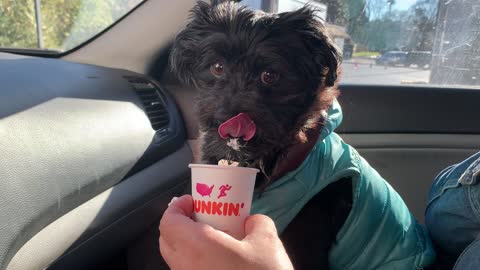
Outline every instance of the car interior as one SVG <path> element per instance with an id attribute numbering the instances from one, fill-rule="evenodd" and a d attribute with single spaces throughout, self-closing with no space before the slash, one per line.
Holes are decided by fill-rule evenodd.
<path id="1" fill-rule="evenodd" d="M 144 0 L 113 24 L 74 49 L 58 53 L 29 49 L 1 49 L 0 57 L 0 270 L 67 269 L 168 269 L 158 251 L 158 223 L 172 196 L 190 193 L 190 171 L 188 164 L 197 161 L 199 156 L 196 117 L 193 107 L 195 90 L 183 85 L 171 74 L 168 64 L 169 50 L 176 33 L 183 27 L 196 0 Z M 445 167 L 463 160 L 480 150 L 479 100 L 480 96 L 479 85 L 467 86 L 458 85 L 442 86 L 426 84 L 357 84 L 348 82 L 340 84 L 341 95 L 339 99 L 344 115 L 343 123 L 337 131 L 344 140 L 353 146 L 399 192 L 416 218 L 423 223 L 427 196 L 432 180 Z"/>

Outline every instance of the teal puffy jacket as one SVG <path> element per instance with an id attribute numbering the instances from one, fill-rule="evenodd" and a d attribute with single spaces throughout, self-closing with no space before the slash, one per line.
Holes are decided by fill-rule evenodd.
<path id="1" fill-rule="evenodd" d="M 280 234 L 295 217 L 308 201 L 329 184 L 334 182 L 344 177 L 350 177 L 353 181 L 353 202 L 352 209 L 345 223 L 337 234 L 336 243 L 332 246 L 329 256 L 330 268 L 334 270 L 364 270 L 373 269 L 404 270 L 421 269 L 434 263 L 435 254 L 431 242 L 423 226 L 418 224 L 397 192 L 358 154 L 356 150 L 344 142 L 333 130 L 341 123 L 342 115 L 340 106 L 336 101 L 329 111 L 327 120 L 318 141 L 302 164 L 295 170 L 282 177 L 269 186 L 261 196 L 255 196 L 251 212 L 268 215 L 274 220 Z"/>

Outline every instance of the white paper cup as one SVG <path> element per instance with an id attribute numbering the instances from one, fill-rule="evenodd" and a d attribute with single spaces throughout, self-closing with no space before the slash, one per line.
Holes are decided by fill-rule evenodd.
<path id="1" fill-rule="evenodd" d="M 193 216 L 194 220 L 203 223 L 208 224 L 214 228 L 222 231 L 238 239 L 242 239 L 245 235 L 244 228 L 245 219 L 250 215 L 251 206 L 256 176 L 259 170 L 252 168 L 239 167 L 195 164 L 188 165 L 192 170 L 192 195 L 194 202 L 194 212 Z"/>

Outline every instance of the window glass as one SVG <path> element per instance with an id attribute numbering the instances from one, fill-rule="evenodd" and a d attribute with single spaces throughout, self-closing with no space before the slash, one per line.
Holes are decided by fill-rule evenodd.
<path id="1" fill-rule="evenodd" d="M 254 0 L 249 2 L 263 3 L 263 7 L 272 7 L 267 11 L 280 12 L 293 10 L 308 3 L 324 10 L 320 16 L 325 22 L 330 35 L 343 52 L 344 57 L 341 83 L 347 84 L 414 85 L 422 84 L 462 86 L 480 88 L 480 1 L 476 0 L 316 0 Z"/>
<path id="2" fill-rule="evenodd" d="M 143 1 L 141 0 L 104 0 L 100 1 L 96 0 L 0 0 L 0 48 L 41 49 L 59 51 L 66 51 L 75 47 L 81 44 L 99 33 L 119 19 Z"/>

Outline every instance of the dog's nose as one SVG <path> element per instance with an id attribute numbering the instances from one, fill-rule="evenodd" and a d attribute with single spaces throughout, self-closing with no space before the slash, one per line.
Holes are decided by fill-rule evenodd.
<path id="1" fill-rule="evenodd" d="M 229 119 L 233 116 L 236 114 L 233 114 L 229 113 L 225 110 L 223 109 L 219 109 L 221 110 L 217 110 L 214 114 L 215 125 L 219 125 Z"/>

